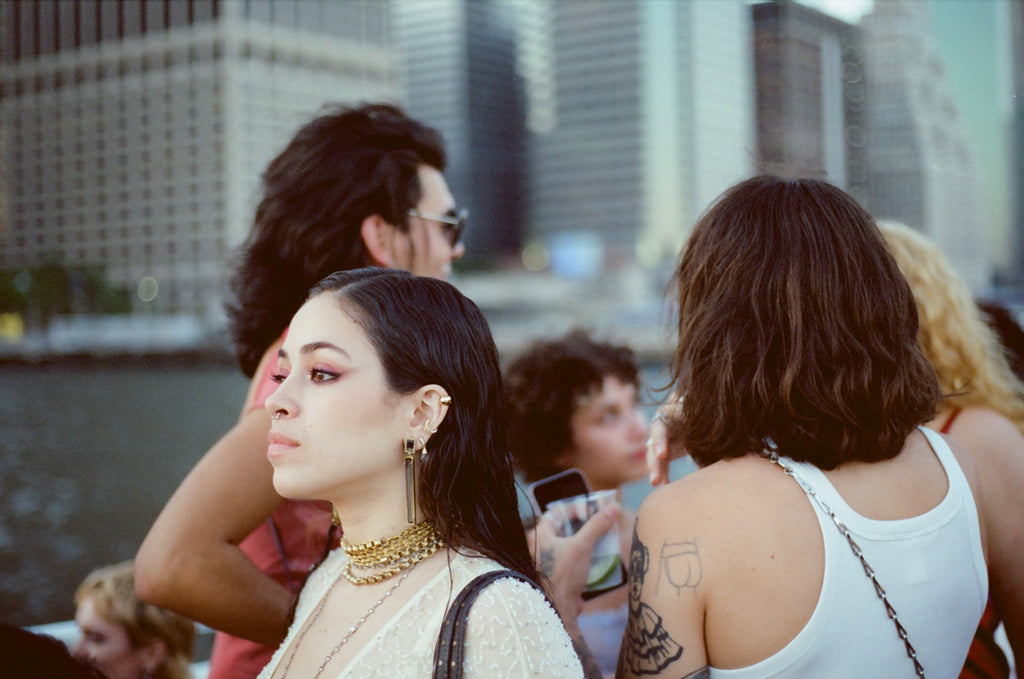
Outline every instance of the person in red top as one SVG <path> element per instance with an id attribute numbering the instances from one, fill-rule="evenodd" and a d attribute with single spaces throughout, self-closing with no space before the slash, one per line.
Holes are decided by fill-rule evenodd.
<path id="1" fill-rule="evenodd" d="M 919 342 L 937 372 L 944 396 L 939 414 L 929 423 L 930 428 L 949 434 L 974 455 L 985 492 L 984 501 L 991 506 L 995 524 L 988 527 L 990 562 L 989 600 L 972 643 L 960 679 L 1008 679 L 1010 666 L 1003 650 L 996 642 L 995 633 L 1002 621 L 1015 657 L 1024 657 L 1024 608 L 1018 603 L 1024 594 L 1024 570 L 1019 566 L 1024 550 L 1024 452 L 1024 386 L 1014 373 L 997 335 L 986 323 L 964 280 L 955 272 L 937 246 L 922 235 L 896 222 L 881 222 L 880 227 L 903 275 L 909 281 L 919 314 Z"/>
<path id="2" fill-rule="evenodd" d="M 179 486 L 151 528 L 136 556 L 136 590 L 141 600 L 178 612 L 218 630 L 211 659 L 210 679 L 256 677 L 286 633 L 298 593 L 309 570 L 328 549 L 331 517 L 328 505 L 284 500 L 275 492 L 266 455 L 270 420 L 263 403 L 276 386 L 270 379 L 288 323 L 314 284 L 332 272 L 373 265 L 408 270 L 418 275 L 447 279 L 453 262 L 465 253 L 461 238 L 466 215 L 457 208 L 443 176 L 446 160 L 442 136 L 390 104 L 368 104 L 356 107 L 332 106 L 302 127 L 262 174 L 263 191 L 250 233 L 234 269 L 228 315 L 240 368 L 252 380 L 238 422 L 209 450 Z"/>

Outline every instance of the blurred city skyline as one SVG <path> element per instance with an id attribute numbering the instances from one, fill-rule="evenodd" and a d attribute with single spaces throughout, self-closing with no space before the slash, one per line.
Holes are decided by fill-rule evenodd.
<path id="1" fill-rule="evenodd" d="M 565 315 L 553 293 L 595 300 L 578 315 L 600 319 L 600 305 L 626 304 L 619 316 L 650 316 L 659 301 L 667 269 L 698 213 L 727 185 L 766 168 L 823 175 L 857 196 L 876 216 L 903 220 L 934 238 L 980 295 L 1020 279 L 1020 160 L 1010 158 L 1014 122 L 1010 13 L 1022 10 L 1006 0 L 805 0 L 797 5 L 730 0 L 586 2 L 527 0 L 312 3 L 292 0 L 145 0 L 110 16 L 111 3 L 41 0 L 0 5 L 5 53 L 0 58 L 0 126 L 4 133 L 4 215 L 0 237 L 0 305 L 32 288 L 54 258 L 72 271 L 71 303 L 27 315 L 83 342 L 102 329 L 60 320 L 68 312 L 96 312 L 94 275 L 124 289 L 134 315 L 196 315 L 202 323 L 219 323 L 226 261 L 249 227 L 258 173 L 291 133 L 325 101 L 394 100 L 444 133 L 450 152 L 449 181 L 457 198 L 471 207 L 468 260 L 456 268 L 457 280 L 480 293 L 483 305 L 513 307 L 513 316 L 535 312 L 534 302 Z M 497 269 L 519 277 L 538 271 L 559 280 L 537 284 L 535 299 L 515 298 L 516 287 L 481 279 Z M 879 55 L 903 49 L 887 67 Z M 789 46 L 800 33 L 803 53 Z"/>

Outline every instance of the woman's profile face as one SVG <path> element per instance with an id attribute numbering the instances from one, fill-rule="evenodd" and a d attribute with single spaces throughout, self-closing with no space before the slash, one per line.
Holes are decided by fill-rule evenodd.
<path id="1" fill-rule="evenodd" d="M 403 473 L 402 440 L 408 435 L 413 408 L 387 385 L 383 366 L 365 332 L 334 293 L 323 293 L 305 302 L 293 319 L 278 358 L 278 388 L 265 402 L 273 420 L 267 455 L 274 469 L 273 485 L 280 494 L 289 498 L 358 501 L 361 496 L 369 499 L 396 485 L 393 473 Z"/>
<path id="2" fill-rule="evenodd" d="M 110 679 L 140 679 L 146 672 L 142 657 L 142 652 L 131 645 L 127 631 L 120 623 L 109 620 L 98 613 L 93 596 L 86 596 L 78 606 L 75 617 L 76 622 L 81 632 L 81 637 L 73 650 L 74 656 L 93 665 Z"/>

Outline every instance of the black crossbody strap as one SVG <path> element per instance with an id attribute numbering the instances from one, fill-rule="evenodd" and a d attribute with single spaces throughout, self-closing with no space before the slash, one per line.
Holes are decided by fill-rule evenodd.
<path id="1" fill-rule="evenodd" d="M 529 584 L 540 591 L 537 584 L 519 572 L 511 570 L 497 570 L 480 575 L 467 584 L 457 596 L 446 614 L 442 624 L 434 655 L 434 679 L 459 679 L 462 675 L 465 645 L 466 625 L 470 608 L 481 591 L 493 581 L 503 578 L 513 578 Z"/>

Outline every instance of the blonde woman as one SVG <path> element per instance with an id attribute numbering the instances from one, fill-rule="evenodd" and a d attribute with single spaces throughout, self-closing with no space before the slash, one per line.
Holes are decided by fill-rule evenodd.
<path id="1" fill-rule="evenodd" d="M 1001 617 L 1015 656 L 1024 654 L 1024 609 L 1006 604 L 1024 591 L 1024 568 L 998 568 L 998 563 L 1018 564 L 1024 551 L 1024 413 L 1024 386 L 1010 369 L 1003 347 L 982 316 L 967 286 L 933 242 L 902 224 L 882 221 L 879 225 L 894 256 L 911 287 L 919 314 L 919 342 L 937 372 L 944 396 L 939 414 L 928 425 L 955 438 L 974 455 L 985 492 L 984 503 L 990 505 L 989 550 L 990 600 L 972 645 L 961 678 L 1009 677 L 1008 662 L 993 637 Z"/>
<path id="2" fill-rule="evenodd" d="M 89 574 L 78 588 L 75 595 L 77 606 L 75 619 L 83 635 L 72 651 L 76 657 L 93 665 L 110 679 L 191 679 L 190 664 L 195 631 L 193 622 L 173 612 L 143 603 L 136 598 L 134 590 L 134 569 L 131 560 L 99 569 Z"/>

